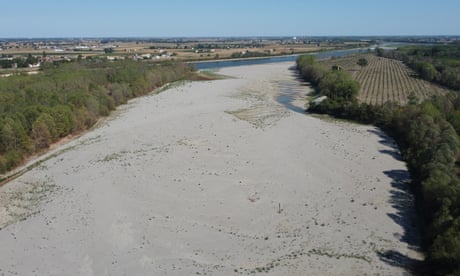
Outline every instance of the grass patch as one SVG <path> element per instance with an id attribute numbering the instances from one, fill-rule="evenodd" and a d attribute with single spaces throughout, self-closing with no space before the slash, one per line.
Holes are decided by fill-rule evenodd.
<path id="1" fill-rule="evenodd" d="M 347 253 L 339 253 L 331 251 L 324 249 L 312 249 L 308 251 L 308 254 L 321 256 L 325 256 L 330 258 L 334 258 L 338 259 L 343 258 L 349 258 L 361 260 L 365 261 L 369 263 L 372 261 L 369 257 L 353 253 L 345 254 Z"/>
<path id="2" fill-rule="evenodd" d="M 187 80 L 196 81 L 208 81 L 215 80 L 228 79 L 231 77 L 223 75 L 217 73 L 217 72 L 209 70 L 204 70 L 202 71 L 198 71 L 191 73 L 188 77 L 187 75 Z"/>
<path id="3" fill-rule="evenodd" d="M 51 193 L 55 192 L 59 187 L 50 179 L 44 181 L 30 182 L 23 183 L 26 185 L 25 189 L 20 191 L 9 193 L 6 199 L 6 203 L 5 207 L 6 213 L 6 220 L 0 225 L 0 229 L 4 228 L 9 225 L 16 222 L 25 220 L 29 217 L 40 212 L 38 209 L 40 203 L 47 199 Z"/>

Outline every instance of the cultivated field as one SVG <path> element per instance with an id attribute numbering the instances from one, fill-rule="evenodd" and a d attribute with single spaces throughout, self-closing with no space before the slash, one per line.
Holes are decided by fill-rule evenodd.
<path id="1" fill-rule="evenodd" d="M 392 101 L 405 105 L 408 101 L 408 96 L 413 93 L 417 98 L 421 100 L 429 98 L 434 95 L 443 95 L 449 92 L 449 90 L 418 78 L 415 72 L 414 72 L 400 61 L 380 57 L 370 54 L 353 56 L 337 59 L 332 59 L 320 62 L 325 66 L 330 67 L 334 65 L 339 65 L 342 69 L 351 73 L 354 79 L 360 82 L 361 88 L 359 95 L 359 101 L 371 104 L 380 105 L 388 101 Z M 361 68 L 357 63 L 360 58 L 364 58 L 368 60 L 368 65 Z"/>

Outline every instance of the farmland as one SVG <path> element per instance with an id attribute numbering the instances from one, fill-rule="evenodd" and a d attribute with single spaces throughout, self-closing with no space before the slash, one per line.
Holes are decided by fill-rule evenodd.
<path id="1" fill-rule="evenodd" d="M 0 68 L 11 68 L 12 63 L 17 63 L 18 67 L 27 67 L 27 64 L 21 66 L 20 60 L 25 60 L 30 53 L 30 59 L 39 59 L 35 62 L 45 60 L 49 61 L 62 60 L 72 60 L 88 58 L 103 57 L 110 60 L 119 59 L 143 59 L 189 61 L 194 60 L 205 60 L 285 55 L 358 47 L 369 47 L 370 43 L 354 39 L 335 38 L 287 37 L 260 37 L 251 38 L 243 37 L 241 38 L 122 38 L 57 39 L 28 39 L 16 40 L 0 39 Z"/>
<path id="2" fill-rule="evenodd" d="M 320 62 L 326 67 L 331 67 L 337 65 L 352 75 L 353 79 L 357 80 L 362 85 L 358 97 L 359 101 L 374 105 L 381 105 L 388 101 L 396 102 L 404 105 L 408 103 L 408 98 L 411 94 L 415 96 L 420 100 L 427 99 L 434 95 L 443 95 L 448 94 L 449 90 L 421 79 L 413 71 L 400 61 L 376 56 L 371 54 L 358 55 L 337 59 L 331 59 Z M 368 65 L 361 67 L 357 63 L 360 58 L 364 58 L 368 61 Z"/>

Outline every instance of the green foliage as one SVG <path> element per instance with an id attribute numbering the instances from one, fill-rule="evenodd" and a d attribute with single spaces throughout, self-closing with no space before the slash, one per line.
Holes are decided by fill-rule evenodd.
<path id="1" fill-rule="evenodd" d="M 363 58 L 360 58 L 357 63 L 359 66 L 364 67 L 368 65 L 368 63 L 367 59 Z"/>
<path id="2" fill-rule="evenodd" d="M 27 56 L 11 58 L 7 59 L 0 59 L 0 68 L 12 68 L 14 64 L 15 65 L 19 68 L 24 68 L 29 66 L 29 64 L 34 64 L 38 62 L 38 59 L 30 54 L 27 55 Z M 2 57 L 7 57 L 6 55 L 2 55 Z"/>
<path id="3" fill-rule="evenodd" d="M 40 150 L 48 147 L 57 136 L 57 134 L 54 119 L 50 115 L 46 113 L 42 113 L 33 124 L 32 127 L 31 136 L 35 143 L 35 150 Z"/>
<path id="4" fill-rule="evenodd" d="M 104 48 L 104 53 L 107 54 L 115 52 L 114 51 L 114 49 L 112 48 Z"/>
<path id="5" fill-rule="evenodd" d="M 418 98 L 414 92 L 412 92 L 407 96 L 408 104 L 411 105 L 417 105 L 419 103 L 420 99 Z"/>
<path id="6" fill-rule="evenodd" d="M 415 64 L 416 70 L 420 75 L 420 77 L 428 81 L 434 81 L 439 79 L 439 76 L 440 74 L 436 69 L 433 64 L 426 62 L 419 62 Z"/>
<path id="7" fill-rule="evenodd" d="M 66 105 L 58 105 L 51 110 L 51 115 L 54 121 L 55 125 L 56 132 L 58 137 L 63 137 L 67 135 L 71 132 L 72 129 L 74 124 L 73 120 L 73 116 L 71 107 Z"/>
<path id="8" fill-rule="evenodd" d="M 269 54 L 264 52 L 259 52 L 247 51 L 245 52 L 238 52 L 232 53 L 231 58 L 243 58 L 258 57 L 262 57 L 269 56 Z"/>
<path id="9" fill-rule="evenodd" d="M 422 113 L 426 114 L 430 117 L 435 118 L 433 119 L 438 119 L 442 117 L 442 114 L 438 108 L 430 101 L 425 101 L 421 104 L 420 108 L 422 109 Z"/>
<path id="10" fill-rule="evenodd" d="M 353 80 L 349 74 L 343 71 L 330 71 L 321 77 L 319 83 L 319 89 L 321 93 L 331 99 L 340 100 L 354 101 L 355 100 L 360 88 L 360 84 L 356 81 Z"/>
<path id="11" fill-rule="evenodd" d="M 23 160 L 24 156 L 33 152 L 45 149 L 55 141 L 74 132 L 84 130 L 92 126 L 100 116 L 106 116 L 119 105 L 136 96 L 143 95 L 168 82 L 183 78 L 191 72 L 190 68 L 181 64 L 151 64 L 143 62 L 127 61 L 111 62 L 94 59 L 94 60 L 69 63 L 51 64 L 45 64 L 40 74 L 28 76 L 14 76 L 0 79 L 0 173 L 11 169 Z"/>
<path id="12" fill-rule="evenodd" d="M 304 79 L 308 81 L 313 85 L 315 86 L 319 84 L 320 79 L 326 74 L 327 70 L 320 65 L 316 60 L 314 56 L 310 55 L 301 55 L 297 60 L 297 68 Z"/>
<path id="13" fill-rule="evenodd" d="M 429 260 L 438 267 L 439 267 L 438 272 L 445 274 L 450 274 L 453 270 L 457 276 L 460 271 L 459 265 L 460 255 L 460 221 L 458 218 L 454 220 L 452 218 L 448 218 L 448 222 L 447 220 L 445 230 L 438 234 L 434 240 L 432 245 L 429 251 L 431 253 L 429 256 Z"/>
<path id="14" fill-rule="evenodd" d="M 23 150 L 27 153 L 29 151 L 30 143 L 25 130 L 22 123 L 19 119 L 12 117 L 8 116 L 0 121 L 0 151 L 5 152 Z"/>

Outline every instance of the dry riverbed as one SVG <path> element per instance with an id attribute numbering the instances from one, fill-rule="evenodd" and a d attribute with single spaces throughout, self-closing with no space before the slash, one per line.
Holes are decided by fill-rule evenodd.
<path id="1" fill-rule="evenodd" d="M 100 127 L 65 145 L 54 155 L 33 169 L 0 188 L 0 275 L 343 275 L 401 275 L 408 271 L 404 267 L 420 257 L 416 250 L 417 242 L 413 220 L 412 199 L 407 189 L 408 172 L 391 140 L 374 127 L 320 120 L 295 111 L 302 108 L 303 98 L 308 88 L 296 82 L 291 63 L 226 68 L 220 72 L 235 78 L 214 81 L 187 83 L 172 88 L 160 94 L 139 98 L 122 107 Z M 285 106 L 274 100 L 288 89 L 298 92 L 298 99 Z"/>

